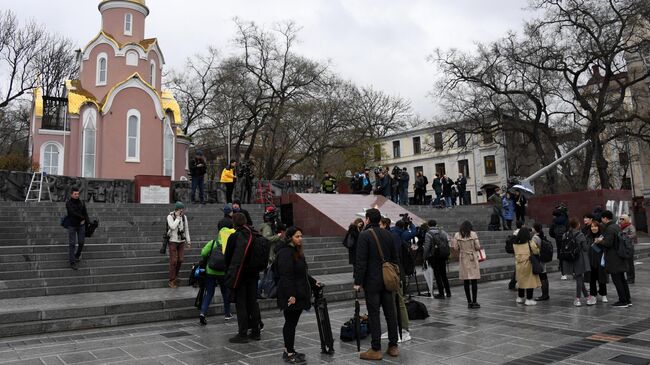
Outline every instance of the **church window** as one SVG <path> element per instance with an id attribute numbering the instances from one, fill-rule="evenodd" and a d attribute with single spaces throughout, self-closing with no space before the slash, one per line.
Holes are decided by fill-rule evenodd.
<path id="1" fill-rule="evenodd" d="M 155 87 L 156 89 L 156 65 L 155 61 L 151 61 L 150 68 L 150 83 L 154 89 Z"/>
<path id="2" fill-rule="evenodd" d="M 92 178 L 95 177 L 96 146 L 96 113 L 94 109 L 90 109 L 85 112 L 83 131 L 83 136 L 82 140 L 83 144 L 82 173 L 82 177 Z"/>
<path id="3" fill-rule="evenodd" d="M 126 150 L 126 162 L 140 162 L 140 112 L 132 108 L 127 114 L 127 127 Z"/>
<path id="4" fill-rule="evenodd" d="M 97 66 L 96 85 L 98 86 L 102 86 L 107 84 L 107 71 L 108 66 L 107 59 L 107 54 L 105 53 L 100 53 L 97 58 Z"/>
<path id="5" fill-rule="evenodd" d="M 172 127 L 166 119 L 164 125 L 164 167 L 163 176 L 173 176 L 174 149 L 174 136 L 173 132 Z"/>
<path id="6" fill-rule="evenodd" d="M 130 36 L 132 35 L 133 18 L 131 13 L 127 13 L 125 14 L 124 29 L 124 34 Z"/>
<path id="7" fill-rule="evenodd" d="M 44 144 L 41 150 L 41 167 L 42 172 L 53 175 L 58 175 L 62 173 L 62 164 L 63 160 L 61 154 L 62 148 L 60 144 L 55 142 L 49 142 Z"/>

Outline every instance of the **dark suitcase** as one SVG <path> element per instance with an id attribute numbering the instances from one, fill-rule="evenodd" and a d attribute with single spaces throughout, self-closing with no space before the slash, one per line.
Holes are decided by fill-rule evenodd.
<path id="1" fill-rule="evenodd" d="M 321 284 L 321 287 L 314 291 L 314 304 L 320 339 L 322 353 L 328 354 L 332 354 L 335 352 L 334 347 L 334 339 L 333 339 L 329 315 L 327 306 L 327 302 L 323 295 L 323 289 L 324 285 Z"/>

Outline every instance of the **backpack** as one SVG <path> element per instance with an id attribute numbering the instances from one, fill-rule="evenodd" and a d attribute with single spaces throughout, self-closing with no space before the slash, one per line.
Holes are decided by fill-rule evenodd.
<path id="1" fill-rule="evenodd" d="M 619 257 L 624 259 L 628 259 L 634 257 L 634 246 L 632 241 L 630 237 L 625 233 L 619 232 L 617 237 L 616 248 L 616 252 Z"/>
<path id="2" fill-rule="evenodd" d="M 248 268 L 260 272 L 266 269 L 268 265 L 270 250 L 270 242 L 264 237 L 257 232 L 249 229 L 249 233 L 253 235 L 253 239 L 251 241 L 250 254 L 250 258 L 248 262 Z"/>
<path id="3" fill-rule="evenodd" d="M 541 239 L 540 254 L 540 259 L 542 263 L 546 263 L 552 261 L 553 257 L 553 254 L 554 250 L 553 245 L 546 237 L 542 237 Z"/>
<path id="4" fill-rule="evenodd" d="M 557 239 L 562 239 L 566 233 L 567 233 L 568 229 L 566 225 L 555 225 L 553 228 L 554 237 Z"/>
<path id="5" fill-rule="evenodd" d="M 420 320 L 425 319 L 429 317 L 428 311 L 426 307 L 422 302 L 416 301 L 410 298 L 405 304 L 407 311 L 409 320 Z"/>
<path id="6" fill-rule="evenodd" d="M 354 318 L 352 318 L 343 324 L 340 331 L 340 340 L 346 342 L 354 341 L 356 339 L 355 334 Z M 368 322 L 368 317 L 360 315 L 359 338 L 363 339 L 367 337 L 369 333 Z"/>
<path id="7" fill-rule="evenodd" d="M 510 254 L 514 254 L 514 244 L 516 241 L 516 236 L 514 235 L 509 235 L 506 239 L 505 247 L 505 251 Z"/>
<path id="8" fill-rule="evenodd" d="M 410 244 L 404 241 L 401 241 L 401 252 L 400 256 L 402 267 L 406 276 L 414 275 L 415 270 L 415 264 L 414 259 L 410 251 Z"/>
<path id="9" fill-rule="evenodd" d="M 439 230 L 432 234 L 432 248 L 433 250 L 432 255 L 436 258 L 443 258 L 445 259 L 449 257 L 451 253 L 451 251 L 449 243 L 448 238 L 444 235 Z"/>
<path id="10" fill-rule="evenodd" d="M 210 269 L 223 272 L 227 270 L 225 259 L 222 248 L 221 244 L 215 240 L 211 240 L 212 245 L 208 259 L 207 265 Z"/>
<path id="11" fill-rule="evenodd" d="M 576 236 L 570 233 L 571 232 L 566 232 L 561 239 L 561 244 L 558 250 L 558 259 L 565 261 L 572 262 L 577 260 L 580 254 L 581 248 L 579 244 L 576 239 Z"/>

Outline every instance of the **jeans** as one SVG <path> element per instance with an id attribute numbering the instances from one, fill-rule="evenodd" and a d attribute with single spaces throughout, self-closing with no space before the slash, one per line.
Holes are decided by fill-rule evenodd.
<path id="1" fill-rule="evenodd" d="M 302 312 L 301 310 L 285 309 L 283 313 L 284 313 L 285 322 L 282 330 L 284 343 L 287 353 L 296 353 L 294 346 L 295 342 L 295 333 L 298 322 Z"/>
<path id="2" fill-rule="evenodd" d="M 466 195 L 466 191 L 459 191 L 458 193 L 459 205 L 467 205 Z"/>
<path id="3" fill-rule="evenodd" d="M 433 200 L 433 205 L 435 206 L 439 206 L 441 201 L 441 192 L 436 191 L 435 194 L 436 196 L 434 202 Z"/>
<path id="4" fill-rule="evenodd" d="M 576 298 L 580 298 L 582 294 L 586 298 L 589 294 L 584 283 L 584 274 L 577 274 L 575 275 L 576 285 Z"/>
<path id="5" fill-rule="evenodd" d="M 527 300 L 532 300 L 533 296 L 534 289 L 533 288 L 529 288 L 527 289 L 518 289 L 518 297 L 520 298 L 524 298 L 524 295 Z"/>
<path id="6" fill-rule="evenodd" d="M 449 282 L 447 276 L 446 267 L 447 259 L 431 259 L 430 263 L 433 269 L 433 272 L 436 283 L 437 288 L 440 295 L 446 294 L 451 295 Z"/>
<path id="7" fill-rule="evenodd" d="M 194 202 L 195 200 L 195 193 L 198 186 L 199 192 L 200 203 L 205 203 L 204 196 L 204 176 L 192 176 L 191 181 L 191 190 L 190 201 Z"/>
<path id="8" fill-rule="evenodd" d="M 618 296 L 619 300 L 618 301 L 622 303 L 630 303 L 631 301 L 630 293 L 628 284 L 624 272 L 618 273 L 611 273 L 612 282 L 614 283 Z"/>
<path id="9" fill-rule="evenodd" d="M 69 263 L 74 264 L 81 254 L 84 246 L 85 238 L 85 224 L 81 224 L 79 227 L 75 227 L 71 226 L 67 227 L 68 232 L 69 250 L 68 249 L 69 257 Z M 74 247 L 78 245 L 78 247 Z"/>
<path id="10" fill-rule="evenodd" d="M 229 183 L 224 183 L 226 190 L 226 202 L 228 203 L 232 203 L 233 198 L 232 198 L 235 186 L 235 183 L 233 182 Z"/>
<path id="11" fill-rule="evenodd" d="M 381 349 L 381 326 L 379 312 L 380 314 L 380 307 L 383 309 L 388 329 L 389 347 L 393 346 L 397 346 L 398 332 L 395 308 L 395 303 L 393 293 L 385 290 L 378 292 L 365 292 L 368 315 L 369 328 L 371 335 L 371 345 L 373 350 L 380 351 Z"/>
<path id="12" fill-rule="evenodd" d="M 169 242 L 168 246 L 169 250 L 169 269 L 168 267 L 169 281 L 171 282 L 176 280 L 178 276 L 181 266 L 184 260 L 185 242 Z"/>
<path id="13" fill-rule="evenodd" d="M 408 198 L 408 186 L 404 187 L 400 187 L 399 190 L 399 204 L 402 205 L 409 205 Z"/>
<path id="14" fill-rule="evenodd" d="M 445 196 L 444 199 L 445 203 L 445 207 L 448 208 L 452 206 L 452 198 L 449 196 Z"/>
<path id="15" fill-rule="evenodd" d="M 228 288 L 225 287 L 224 282 L 225 279 L 223 275 L 218 276 L 212 275 L 206 275 L 205 286 L 206 292 L 203 299 L 200 312 L 205 315 L 207 315 L 208 309 L 214 295 L 215 291 L 215 286 L 219 285 L 222 296 L 224 308 L 224 314 L 227 315 L 231 314 L 230 307 L 229 293 Z"/>
<path id="16" fill-rule="evenodd" d="M 250 323 L 250 328 L 257 329 L 256 331 L 259 332 L 260 313 L 257 304 L 257 299 L 256 295 L 257 289 L 257 279 L 253 278 L 244 278 L 240 283 L 238 288 L 233 291 L 236 299 L 236 306 L 238 326 L 238 332 L 240 336 L 246 336 L 249 326 L 249 316 L 252 323 Z"/>
<path id="17" fill-rule="evenodd" d="M 590 294 L 593 296 L 599 295 L 606 296 L 607 294 L 606 280 L 600 281 L 601 275 L 598 275 L 605 269 L 599 266 L 593 267 L 592 265 L 590 275 Z"/>

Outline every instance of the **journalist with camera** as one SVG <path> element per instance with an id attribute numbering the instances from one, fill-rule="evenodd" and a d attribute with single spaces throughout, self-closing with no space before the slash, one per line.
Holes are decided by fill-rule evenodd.
<path id="1" fill-rule="evenodd" d="M 241 189 L 240 200 L 245 203 L 249 205 L 251 199 L 253 183 L 254 174 L 253 170 L 254 166 L 254 161 L 243 161 L 240 166 L 237 175 L 240 181 L 240 191 Z"/>
<path id="2" fill-rule="evenodd" d="M 176 202 L 174 211 L 169 213 L 167 217 L 167 235 L 169 238 L 169 242 L 168 246 L 169 250 L 169 277 L 168 286 L 171 288 L 176 288 L 178 284 L 178 277 L 184 257 L 185 248 L 190 248 L 191 244 L 188 222 L 188 219 L 184 213 L 185 207 L 182 202 Z"/>

